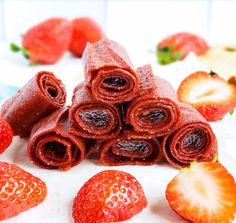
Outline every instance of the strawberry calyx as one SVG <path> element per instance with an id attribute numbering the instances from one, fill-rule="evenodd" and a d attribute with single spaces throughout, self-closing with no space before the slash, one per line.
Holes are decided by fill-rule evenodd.
<path id="1" fill-rule="evenodd" d="M 185 168 L 180 169 L 180 173 L 183 172 L 191 170 L 191 168 L 195 165 L 199 163 L 200 162 L 194 161 L 193 162 L 192 161 L 188 167 L 183 167 Z M 218 161 L 218 157 L 216 154 L 211 162 L 214 163 Z"/>
<path id="2" fill-rule="evenodd" d="M 11 51 L 15 53 L 21 52 L 25 59 L 26 58 L 28 61 L 30 58 L 30 54 L 29 50 L 28 50 L 25 48 L 21 47 L 14 43 L 11 43 L 10 46 Z M 29 66 L 35 66 L 39 64 L 39 63 L 35 61 L 31 61 L 29 64 Z"/>
<path id="3" fill-rule="evenodd" d="M 233 109 L 228 113 L 231 115 L 233 115 L 235 110 Z"/>
<path id="4" fill-rule="evenodd" d="M 11 51 L 15 53 L 20 52 L 22 52 L 22 55 L 27 59 L 29 59 L 29 56 L 30 54 L 28 50 L 22 47 L 21 47 L 14 43 L 11 43 L 10 46 Z"/>
<path id="5" fill-rule="evenodd" d="M 172 63 L 181 59 L 184 55 L 185 54 L 181 51 L 174 51 L 174 47 L 172 46 L 164 46 L 166 47 L 158 48 L 157 51 L 157 57 L 160 64 L 164 65 Z"/>

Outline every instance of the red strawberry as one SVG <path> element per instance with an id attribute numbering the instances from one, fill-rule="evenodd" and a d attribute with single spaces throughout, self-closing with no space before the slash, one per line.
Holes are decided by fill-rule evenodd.
<path id="1" fill-rule="evenodd" d="M 160 64 L 168 64 L 174 62 L 178 60 L 183 60 L 190 52 L 194 52 L 195 54 L 200 55 L 204 54 L 209 48 L 208 44 L 200 37 L 194 34 L 189 33 L 185 32 L 181 32 L 170 36 L 166 38 L 159 43 L 157 47 L 157 53 L 158 59 Z"/>
<path id="2" fill-rule="evenodd" d="M 76 56 L 81 57 L 86 46 L 87 42 L 88 42 L 92 43 L 98 41 L 104 37 L 105 37 L 105 35 L 102 30 L 100 26 L 93 20 L 90 18 L 84 17 L 80 17 L 82 18 L 77 18 L 73 20 L 73 30 L 72 37 L 70 43 L 69 50 Z"/>
<path id="3" fill-rule="evenodd" d="M 236 105 L 236 85 L 227 82 L 214 73 L 208 73 L 203 71 L 199 71 L 189 75 L 186 79 L 184 79 L 177 90 L 177 94 L 179 101 L 185 102 L 190 104 L 196 108 L 208 121 L 216 121 L 222 119 L 226 113 L 231 111 Z"/>
<path id="4" fill-rule="evenodd" d="M 64 54 L 68 48 L 72 32 L 72 24 L 68 20 L 61 18 L 53 18 L 45 21 L 29 29 L 23 37 L 23 41 L 22 42 L 23 48 L 18 47 L 14 44 L 11 44 L 12 51 L 17 52 L 22 51 L 23 55 L 27 58 L 33 63 L 48 64 L 53 64 L 57 62 Z"/>
<path id="5" fill-rule="evenodd" d="M 236 213 L 236 185 L 234 179 L 220 163 L 206 162 L 202 163 L 192 164 L 190 168 L 186 168 L 177 175 L 168 185 L 166 191 L 166 197 L 171 208 L 178 214 L 191 222 L 198 223 L 231 223 Z"/>
<path id="6" fill-rule="evenodd" d="M 73 208 L 73 217 L 75 223 L 107 223 L 121 221 L 126 220 L 132 217 L 142 211 L 147 205 L 147 201 L 144 193 L 141 186 L 137 180 L 131 175 L 127 173 L 121 171 L 113 170 L 107 170 L 99 173 L 94 176 L 87 181 L 82 187 L 75 198 Z"/>
<path id="7" fill-rule="evenodd" d="M 13 134 L 12 130 L 10 126 L 4 119 L 0 117 L 0 154 L 4 152 L 9 146 L 11 143 L 13 138 Z"/>
<path id="8" fill-rule="evenodd" d="M 47 192 L 46 186 L 44 182 L 43 182 L 38 178 L 25 171 L 16 165 L 3 162 L 0 162 L 0 221 L 17 215 L 24 211 L 34 207 L 41 203 L 45 199 Z"/>

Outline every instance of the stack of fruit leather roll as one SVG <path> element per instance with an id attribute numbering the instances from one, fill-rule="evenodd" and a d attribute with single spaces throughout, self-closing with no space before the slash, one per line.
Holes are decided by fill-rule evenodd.
<path id="1" fill-rule="evenodd" d="M 60 80 L 56 79 L 52 73 L 46 72 L 40 72 L 15 95 L 6 102 L 1 109 L 1 113 L 12 126 L 15 134 L 24 137 L 30 136 L 28 143 L 28 157 L 32 163 L 42 168 L 51 169 L 67 170 L 78 164 L 94 151 L 98 151 L 100 163 L 106 165 L 149 165 L 160 163 L 164 158 L 172 165 L 177 168 L 188 166 L 193 161 L 211 161 L 217 154 L 217 143 L 216 138 L 210 126 L 202 116 L 192 107 L 179 102 L 171 85 L 165 80 L 154 75 L 152 68 L 150 64 L 135 69 L 125 49 L 113 40 L 104 39 L 92 44 L 88 44 L 83 54 L 84 72 L 85 80 L 77 84 L 73 94 L 71 105 L 64 108 L 66 93 Z"/>

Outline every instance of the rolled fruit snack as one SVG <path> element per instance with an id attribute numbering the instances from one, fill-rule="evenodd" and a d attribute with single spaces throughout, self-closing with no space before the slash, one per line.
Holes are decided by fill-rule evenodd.
<path id="1" fill-rule="evenodd" d="M 151 65 L 149 64 L 144 66 L 137 69 L 137 73 L 139 74 L 140 78 L 140 89 L 137 97 L 132 100 L 124 105 L 125 109 L 125 113 L 126 123 L 129 127 L 127 134 L 135 135 L 140 138 L 151 138 L 165 135 L 170 134 L 173 130 L 178 124 L 181 116 L 180 110 L 174 89 L 172 87 L 166 80 L 154 76 Z"/>
<path id="2" fill-rule="evenodd" d="M 216 137 L 208 123 L 196 109 L 189 105 L 184 103 L 180 103 L 181 112 L 182 114 L 180 122 L 178 126 L 172 134 L 163 137 L 162 143 L 163 151 L 165 157 L 168 162 L 173 166 L 177 168 L 181 168 L 189 166 L 193 161 L 201 162 L 208 161 L 212 161 L 218 153 L 218 146 Z"/>
<path id="3" fill-rule="evenodd" d="M 133 99 L 139 89 L 139 78 L 134 69 L 131 61 L 126 51 L 122 46 L 115 42 L 107 39 L 104 39 L 92 44 L 88 43 L 83 54 L 84 69 L 85 75 L 86 86 L 92 94 L 95 100 L 98 100 L 110 104 L 119 103 Z"/>
<path id="4" fill-rule="evenodd" d="M 99 101 L 94 100 L 85 87 L 83 82 L 81 83 L 75 88 L 72 100 L 72 105 L 70 111 L 70 120 L 72 123 L 72 127 L 70 132 L 74 134 L 85 138 L 96 139 L 108 139 L 113 138 L 118 135 L 122 127 L 121 120 L 121 114 L 120 109 L 118 105 L 111 104 L 107 104 Z"/>
<path id="5" fill-rule="evenodd" d="M 28 146 L 28 156 L 31 162 L 36 165 L 42 168 L 49 169 L 54 169 L 67 170 L 74 166 L 78 164 L 84 159 L 86 154 L 87 154 L 85 140 L 80 137 L 74 135 L 69 133 L 70 126 L 69 115 L 69 107 L 64 107 L 39 121 L 33 128 L 29 139 Z"/>
<path id="6" fill-rule="evenodd" d="M 22 138 L 26 138 L 29 137 L 32 128 L 34 124 L 44 117 L 52 113 L 65 105 L 66 99 L 66 91 L 61 81 L 55 77 L 53 73 L 45 71 L 41 71 L 43 72 L 39 72 L 27 83 L 13 96 L 8 99 L 2 106 L 0 111 L 0 115 L 11 125 L 14 135 L 18 135 Z"/>
<path id="7" fill-rule="evenodd" d="M 100 155 L 100 162 L 105 165 L 111 165 L 109 166 L 118 165 L 150 165 L 159 162 L 163 157 L 162 147 L 160 142 L 157 138 L 147 139 L 140 139 L 135 137 L 128 137 L 124 134 L 122 134 L 113 139 L 104 141 L 100 145 L 99 151 Z"/>

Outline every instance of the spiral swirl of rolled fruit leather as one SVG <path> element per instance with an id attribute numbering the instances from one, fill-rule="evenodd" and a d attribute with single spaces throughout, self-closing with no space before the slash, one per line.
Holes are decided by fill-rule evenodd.
<path id="1" fill-rule="evenodd" d="M 100 146 L 100 162 L 105 165 L 111 165 L 109 166 L 118 165 L 150 165 L 158 162 L 162 159 L 163 155 L 161 144 L 157 138 L 148 139 L 128 138 L 123 134 L 111 140 L 102 142 Z"/>
<path id="2" fill-rule="evenodd" d="M 193 161 L 201 162 L 208 161 L 212 161 L 218 153 L 218 147 L 216 137 L 207 121 L 203 118 L 199 112 L 191 106 L 180 102 L 180 105 L 182 116 L 180 123 L 176 130 L 171 134 L 169 136 L 165 136 L 162 141 L 163 151 L 165 157 L 168 162 L 173 166 L 177 168 L 181 168 L 189 166 Z"/>
<path id="3" fill-rule="evenodd" d="M 137 73 L 139 73 L 141 81 L 141 88 L 138 97 L 127 103 L 125 108 L 126 112 L 126 123 L 131 126 L 134 132 L 133 134 L 139 135 L 140 138 L 149 136 L 149 138 L 161 136 L 165 135 L 170 134 L 173 130 L 178 124 L 181 116 L 180 110 L 176 96 L 175 92 L 171 85 L 165 80 L 154 76 L 152 69 L 150 65 L 146 65 L 137 69 Z"/>
<path id="4" fill-rule="evenodd" d="M 108 139 L 116 137 L 119 133 L 122 127 L 121 121 L 121 117 L 120 106 L 112 104 L 108 104 L 94 100 L 91 96 L 86 88 L 85 88 L 83 82 L 75 88 L 72 100 L 72 105 L 70 111 L 70 119 L 72 123 L 71 133 L 85 138 L 96 139 Z"/>
<path id="5" fill-rule="evenodd" d="M 95 43 L 87 44 L 83 56 L 86 86 L 92 94 L 95 100 L 101 101 L 109 104 L 120 103 L 132 100 L 135 96 L 139 88 L 139 77 L 133 68 L 132 63 L 126 51 L 122 46 L 115 42 L 107 39 L 103 39 Z"/>
<path id="6" fill-rule="evenodd" d="M 53 73 L 45 71 L 39 72 L 25 85 L 13 96 L 6 101 L 2 106 L 0 111 L 0 115 L 11 125 L 14 135 L 18 135 L 22 138 L 26 138 L 29 137 L 32 127 L 41 119 L 45 117 L 64 106 L 66 101 L 66 91 L 61 81 L 55 77 Z"/>
<path id="7" fill-rule="evenodd" d="M 67 170 L 74 166 L 79 164 L 85 157 L 86 153 L 87 153 L 86 148 L 85 140 L 80 137 L 75 136 L 69 133 L 70 126 L 69 117 L 69 108 L 65 107 L 44 118 L 33 127 L 29 140 L 28 145 L 28 156 L 31 162 L 36 165 L 42 168 L 49 169 L 54 169 Z"/>

